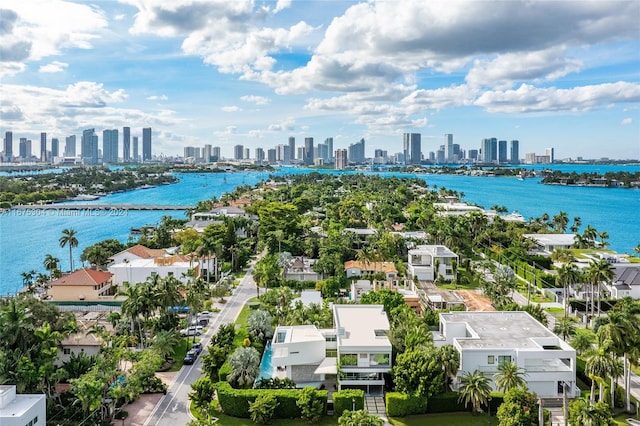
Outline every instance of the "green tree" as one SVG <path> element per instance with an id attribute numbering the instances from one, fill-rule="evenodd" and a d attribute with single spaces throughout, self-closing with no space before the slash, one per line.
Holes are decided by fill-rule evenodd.
<path id="1" fill-rule="evenodd" d="M 311 424 L 319 422 L 324 414 L 324 403 L 317 390 L 312 387 L 305 387 L 300 394 L 296 402 L 301 411 L 302 419 Z"/>
<path id="2" fill-rule="evenodd" d="M 554 333 L 561 336 L 566 341 L 568 337 L 573 337 L 576 333 L 576 324 L 574 318 L 557 318 L 554 328 Z"/>
<path id="3" fill-rule="evenodd" d="M 245 388 L 251 387 L 259 373 L 260 356 L 257 350 L 252 347 L 238 347 L 229 358 L 228 362 L 232 370 L 227 379 L 230 383 L 236 387 Z"/>
<path id="4" fill-rule="evenodd" d="M 570 345 L 576 350 L 577 354 L 581 356 L 587 352 L 592 349 L 595 342 L 595 335 L 591 330 L 587 329 L 577 328 L 575 330 L 575 334 L 570 341 Z"/>
<path id="5" fill-rule="evenodd" d="M 56 271 L 58 271 L 58 267 L 60 260 L 60 259 L 55 257 L 50 254 L 46 254 L 43 263 L 43 265 L 45 268 L 49 273 L 51 279 L 53 279 L 56 275 Z"/>
<path id="6" fill-rule="evenodd" d="M 439 358 L 436 348 L 422 348 L 410 350 L 398 355 L 391 371 L 397 391 L 408 394 L 414 394 L 428 397 L 440 393 L 444 387 L 443 368 Z"/>
<path id="7" fill-rule="evenodd" d="M 110 257 L 126 249 L 126 246 L 116 239 L 107 239 L 87 247 L 83 251 L 79 259 L 84 262 L 86 261 L 93 265 L 95 265 L 99 268 L 104 268 L 108 262 Z"/>
<path id="8" fill-rule="evenodd" d="M 600 316 L 601 309 L 600 304 L 601 290 L 599 285 L 603 282 L 610 282 L 614 276 L 614 272 L 610 263 L 607 260 L 603 259 L 596 262 L 592 262 L 587 269 L 586 272 L 591 288 L 591 301 L 592 305 L 591 312 L 592 317 L 595 314 L 594 309 L 596 302 L 594 294 L 597 295 L 597 315 Z"/>
<path id="9" fill-rule="evenodd" d="M 524 387 L 526 386 L 526 382 L 524 378 L 526 374 L 523 369 L 519 367 L 512 361 L 507 361 L 505 362 L 501 362 L 498 366 L 498 371 L 494 374 L 494 378 L 496 389 L 505 393 L 514 388 Z"/>
<path id="10" fill-rule="evenodd" d="M 265 310 L 259 309 L 251 313 L 247 320 L 247 329 L 252 339 L 259 341 L 264 345 L 273 336 L 274 330 L 272 325 L 273 319 L 271 315 Z"/>
<path id="11" fill-rule="evenodd" d="M 249 412 L 251 420 L 255 423 L 260 424 L 266 424 L 270 423 L 274 415 L 278 403 L 274 395 L 267 393 L 261 393 L 253 402 L 249 402 Z"/>
<path id="12" fill-rule="evenodd" d="M 458 402 L 464 402 L 466 408 L 470 403 L 472 407 L 472 414 L 475 415 L 483 405 L 487 404 L 489 400 L 491 392 L 490 380 L 482 374 L 479 370 L 476 370 L 472 373 L 464 372 L 461 378 L 461 384 L 458 390 L 459 395 Z"/>
<path id="13" fill-rule="evenodd" d="M 354 410 L 356 411 L 345 410 L 338 420 L 338 426 L 382 426 L 386 423 L 384 421 L 381 417 L 371 414 L 369 414 L 367 410 Z"/>
<path id="14" fill-rule="evenodd" d="M 163 330 L 158 332 L 154 337 L 152 341 L 152 347 L 159 352 L 162 356 L 165 362 L 173 358 L 175 354 L 175 350 L 181 340 L 179 335 L 175 329 L 173 330 Z"/>
<path id="15" fill-rule="evenodd" d="M 526 388 L 514 387 L 504 394 L 504 402 L 498 408 L 497 415 L 500 426 L 538 426 L 538 406 L 536 394 L 528 392 Z"/>
<path id="16" fill-rule="evenodd" d="M 387 315 L 390 315 L 393 309 L 399 306 L 405 305 L 404 298 L 402 294 L 398 292 L 386 289 L 380 289 L 382 290 L 373 291 L 366 293 L 361 296 L 360 303 L 363 304 L 382 304 Z"/>
<path id="17" fill-rule="evenodd" d="M 63 248 L 68 245 L 69 249 L 70 271 L 73 271 L 73 262 L 72 249 L 78 246 L 79 242 L 76 236 L 78 232 L 72 228 L 65 228 L 62 232 L 62 237 L 60 237 L 59 242 L 60 247 Z"/>
<path id="18" fill-rule="evenodd" d="M 437 349 L 437 354 L 439 361 L 442 366 L 443 372 L 443 383 L 444 381 L 443 390 L 446 392 L 449 380 L 451 378 L 456 375 L 460 362 L 459 352 L 453 345 L 447 344 Z"/>
<path id="19" fill-rule="evenodd" d="M 207 406 L 215 397 L 215 383 L 207 376 L 203 376 L 198 379 L 191 385 L 192 389 L 188 396 L 196 408 L 201 409 Z"/>
<path id="20" fill-rule="evenodd" d="M 613 426 L 617 424 L 613 419 L 608 405 L 603 402 L 591 403 L 587 398 L 579 398 L 570 403 L 569 408 L 569 422 L 571 425 L 592 426 Z"/>

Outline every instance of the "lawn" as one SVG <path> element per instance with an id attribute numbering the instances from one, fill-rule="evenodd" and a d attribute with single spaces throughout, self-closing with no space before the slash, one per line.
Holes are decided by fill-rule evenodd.
<path id="1" fill-rule="evenodd" d="M 395 426 L 416 426 L 427 425 L 450 426 L 477 426 L 490 424 L 491 425 L 498 425 L 499 423 L 496 417 L 489 417 L 485 414 L 480 414 L 473 416 L 469 413 L 445 413 L 441 414 L 432 414 L 426 415 L 408 416 L 404 418 L 390 418 L 390 422 Z"/>
<path id="2" fill-rule="evenodd" d="M 175 353 L 173 357 L 175 361 L 169 369 L 164 371 L 173 372 L 179 371 L 183 365 L 183 360 L 185 355 L 187 351 L 187 347 L 192 346 L 187 344 L 187 339 L 183 338 L 180 342 L 175 348 Z"/>
<path id="3" fill-rule="evenodd" d="M 564 309 L 562 308 L 555 307 L 551 307 L 549 308 L 545 308 L 545 311 L 555 316 L 560 316 L 564 314 Z"/>

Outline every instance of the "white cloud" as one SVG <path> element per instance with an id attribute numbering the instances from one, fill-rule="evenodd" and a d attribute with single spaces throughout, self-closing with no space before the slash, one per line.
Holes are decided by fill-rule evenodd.
<path id="1" fill-rule="evenodd" d="M 151 95 L 146 98 L 147 100 L 162 101 L 167 101 L 168 99 L 169 98 L 165 95 Z"/>
<path id="2" fill-rule="evenodd" d="M 60 54 L 62 50 L 74 48 L 87 49 L 91 48 L 95 39 L 107 24 L 104 14 L 94 6 L 59 0 L 31 0 L 27 2 L 20 0 L 4 0 L 1 11 L 3 23 L 0 28 L 0 56 L 2 60 L 3 75 L 11 75 L 22 71 L 26 62 L 39 60 L 46 57 Z M 11 66 L 6 70 L 7 62 Z"/>
<path id="3" fill-rule="evenodd" d="M 277 13 L 281 11 L 290 7 L 291 5 L 291 0 L 278 0 L 276 6 L 274 10 L 274 13 Z"/>
<path id="4" fill-rule="evenodd" d="M 220 109 L 224 112 L 239 112 L 243 110 L 240 107 L 236 106 L 224 106 Z"/>
<path id="5" fill-rule="evenodd" d="M 473 104 L 483 107 L 489 112 L 498 113 L 521 113 L 555 111 L 586 111 L 612 103 L 619 103 L 640 102 L 640 83 L 617 82 L 595 85 L 581 86 L 569 89 L 559 89 L 554 87 L 546 88 L 539 88 L 531 85 L 523 84 L 516 90 L 496 91 L 486 91 Z"/>
<path id="6" fill-rule="evenodd" d="M 55 73 L 64 71 L 68 66 L 68 64 L 63 62 L 55 61 L 54 61 L 49 64 L 40 66 L 39 71 L 39 72 L 44 73 Z"/>
<path id="7" fill-rule="evenodd" d="M 295 126 L 296 120 L 292 117 L 287 117 L 287 118 L 277 123 L 268 126 L 268 131 L 275 132 L 281 132 L 285 131 L 290 132 L 295 130 Z"/>
<path id="8" fill-rule="evenodd" d="M 631 125 L 633 123 L 633 119 L 630 117 L 626 117 L 628 118 L 624 118 L 621 122 L 622 125 Z"/>
<path id="9" fill-rule="evenodd" d="M 235 135 L 237 131 L 237 127 L 232 125 L 226 127 L 223 131 L 215 131 L 214 134 L 215 136 L 224 138 L 233 135 Z"/>
<path id="10" fill-rule="evenodd" d="M 257 104 L 255 105 L 265 105 L 269 103 L 270 99 L 266 97 L 253 95 L 244 95 L 246 96 L 241 96 L 240 99 L 245 102 Z"/>

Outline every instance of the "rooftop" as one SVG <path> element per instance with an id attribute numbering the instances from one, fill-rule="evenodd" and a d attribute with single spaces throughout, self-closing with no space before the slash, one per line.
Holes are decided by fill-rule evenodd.
<path id="1" fill-rule="evenodd" d="M 453 337 L 462 348 L 531 349 L 541 349 L 545 346 L 553 345 L 558 346 L 565 350 L 571 350 L 572 348 L 539 322 L 526 312 L 516 311 L 497 311 L 493 312 L 453 312 L 440 314 L 442 328 L 448 341 Z M 466 324 L 466 333 L 459 336 L 456 330 L 450 329 L 454 336 L 447 336 L 447 324 L 462 323 Z"/>
<path id="2" fill-rule="evenodd" d="M 388 339 L 380 330 L 387 331 L 390 329 L 389 322 L 386 314 L 383 305 L 336 305 L 333 306 L 334 312 L 334 323 L 338 336 L 339 346 L 362 347 L 373 347 L 386 348 L 390 349 L 391 345 Z"/>
<path id="3" fill-rule="evenodd" d="M 297 326 L 279 326 L 275 329 L 273 342 L 274 344 L 293 343 L 320 341 L 324 341 L 325 339 L 318 329 L 313 325 L 299 325 Z"/>
<path id="4" fill-rule="evenodd" d="M 180 267 L 191 268 L 195 267 L 199 262 L 195 261 L 190 262 L 186 256 L 178 255 L 180 256 L 175 256 L 163 258 L 139 259 L 134 259 L 125 263 L 119 263 L 109 266 L 110 270 L 133 268 L 146 268 L 155 269 L 163 267 Z"/>
<path id="5" fill-rule="evenodd" d="M 110 280 L 113 274 L 106 272 L 99 271 L 87 268 L 83 268 L 75 271 L 69 274 L 65 275 L 49 284 L 51 286 L 59 286 L 63 285 L 68 286 L 95 286 L 106 282 Z"/>
<path id="6" fill-rule="evenodd" d="M 32 407 L 41 401 L 44 401 L 45 395 L 43 394 L 16 394 L 16 385 L 0 385 L 0 424 L 4 424 L 1 419 L 21 417 Z"/>
<path id="7" fill-rule="evenodd" d="M 430 254 L 435 256 L 444 257 L 457 257 L 457 255 L 447 247 L 443 245 L 418 245 L 416 248 L 409 250 L 409 254 L 411 255 Z"/>
<path id="8" fill-rule="evenodd" d="M 524 234 L 523 237 L 535 240 L 539 244 L 544 246 L 551 245 L 563 245 L 570 246 L 575 243 L 575 234 Z"/>
<path id="9" fill-rule="evenodd" d="M 345 269 L 356 268 L 363 270 L 390 273 L 397 273 L 397 270 L 393 262 L 362 262 L 353 260 L 351 261 L 347 261 L 344 265 Z"/>

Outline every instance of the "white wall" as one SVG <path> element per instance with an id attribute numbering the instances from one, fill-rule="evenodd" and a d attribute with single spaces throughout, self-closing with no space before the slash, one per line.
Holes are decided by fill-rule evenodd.
<path id="1" fill-rule="evenodd" d="M 300 365 L 311 364 L 319 364 L 325 357 L 325 341 L 323 340 L 300 342 L 281 343 L 277 344 L 272 343 L 272 349 L 273 353 L 272 358 L 272 364 L 275 366 Z M 278 357 L 277 353 L 282 348 L 287 348 L 286 356 Z"/>

